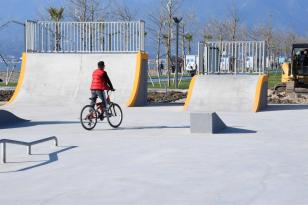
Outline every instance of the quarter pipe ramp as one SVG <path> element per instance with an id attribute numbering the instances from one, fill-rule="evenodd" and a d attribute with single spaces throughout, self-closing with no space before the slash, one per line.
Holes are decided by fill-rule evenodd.
<path id="1" fill-rule="evenodd" d="M 185 110 L 197 112 L 258 112 L 265 108 L 267 104 L 267 97 L 268 77 L 265 75 L 209 75 L 205 76 L 196 76 L 192 79 L 189 90 L 187 99 L 184 106 Z"/>
<path id="2" fill-rule="evenodd" d="M 65 107 L 69 108 L 78 114 L 82 106 L 89 103 L 90 91 L 90 86 L 92 73 L 97 66 L 97 62 L 103 60 L 106 65 L 106 70 L 116 90 L 111 97 L 113 101 L 123 106 L 133 107 L 134 106 L 144 106 L 147 102 L 147 62 L 148 56 L 144 53 L 141 52 L 137 53 L 121 53 L 99 54 L 68 54 L 28 53 L 24 53 L 22 59 L 22 64 L 20 78 L 14 94 L 12 98 L 2 109 L 9 111 L 19 116 L 25 116 L 25 112 L 34 112 L 42 107 L 48 109 L 54 107 Z M 34 107 L 37 109 L 24 109 L 20 111 L 19 107 Z M 0 119 L 6 117 L 0 113 Z"/>

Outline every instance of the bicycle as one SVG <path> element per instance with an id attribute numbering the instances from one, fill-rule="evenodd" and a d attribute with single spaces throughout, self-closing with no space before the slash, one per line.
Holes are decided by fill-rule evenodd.
<path id="1" fill-rule="evenodd" d="M 104 106 L 103 102 L 97 103 L 93 106 L 89 105 L 84 106 L 81 111 L 80 116 L 80 121 L 83 128 L 87 130 L 92 130 L 94 129 L 96 125 L 98 120 L 103 121 L 106 117 L 110 126 L 114 128 L 118 128 L 121 124 L 123 120 L 123 113 L 121 108 L 118 104 L 111 102 L 110 97 L 110 91 L 107 91 L 107 99 L 106 97 L 107 105 L 108 109 L 105 109 L 105 104 Z M 90 98 L 91 102 L 94 99 Z"/>

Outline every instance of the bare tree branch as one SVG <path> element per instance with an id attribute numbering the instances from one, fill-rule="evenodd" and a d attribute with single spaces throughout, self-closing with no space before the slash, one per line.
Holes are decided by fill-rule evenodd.
<path id="1" fill-rule="evenodd" d="M 100 21 L 105 21 L 105 20 L 110 14 L 110 9 L 108 9 L 110 6 L 110 1 L 108 0 L 103 1 L 101 0 L 66 0 L 68 4 L 68 14 L 69 18 L 75 21 L 81 22 Z"/>
<path id="2" fill-rule="evenodd" d="M 112 13 L 112 17 L 113 15 L 114 19 L 117 19 L 121 21 L 131 21 L 136 20 L 136 16 L 137 12 L 136 10 L 131 10 L 124 2 L 120 3 L 119 1 L 114 1 L 114 7 Z"/>

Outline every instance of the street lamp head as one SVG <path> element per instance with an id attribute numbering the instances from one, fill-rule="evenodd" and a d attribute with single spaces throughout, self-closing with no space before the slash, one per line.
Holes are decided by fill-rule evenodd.
<path id="1" fill-rule="evenodd" d="M 182 18 L 174 17 L 173 18 L 174 22 L 178 24 L 179 23 L 181 22 L 183 18 L 181 17 Z"/>

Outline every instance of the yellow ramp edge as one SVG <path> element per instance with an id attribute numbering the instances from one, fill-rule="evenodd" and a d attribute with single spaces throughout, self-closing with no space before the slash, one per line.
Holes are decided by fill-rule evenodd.
<path id="1" fill-rule="evenodd" d="M 12 104 L 14 100 L 15 100 L 21 89 L 23 84 L 26 67 L 27 55 L 25 52 L 22 55 L 22 61 L 20 73 L 19 77 L 18 82 L 13 95 L 6 105 Z"/>
<path id="2" fill-rule="evenodd" d="M 184 105 L 184 109 L 186 112 L 189 106 L 192 95 L 196 80 L 197 80 L 198 76 L 196 74 L 192 79 L 190 83 L 188 92 L 186 100 Z"/>
<path id="3" fill-rule="evenodd" d="M 260 75 L 257 83 L 256 92 L 254 102 L 253 108 L 253 112 L 259 112 L 260 110 L 262 97 L 262 93 L 263 87 L 265 82 L 268 82 L 268 76 L 266 75 Z"/>
<path id="4" fill-rule="evenodd" d="M 137 99 L 140 86 L 140 82 L 142 73 L 142 70 L 143 60 L 147 60 L 148 59 L 148 55 L 146 53 L 142 52 L 138 52 L 137 57 L 136 69 L 135 74 L 133 87 L 128 101 L 127 104 L 128 107 L 132 107 L 135 106 Z"/>

